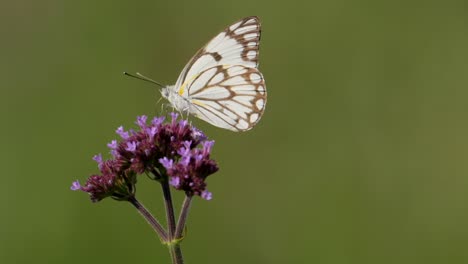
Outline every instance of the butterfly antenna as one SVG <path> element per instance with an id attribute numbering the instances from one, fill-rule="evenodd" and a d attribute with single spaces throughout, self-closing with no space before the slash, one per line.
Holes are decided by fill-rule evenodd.
<path id="1" fill-rule="evenodd" d="M 123 72 L 124 75 L 141 80 L 145 81 L 150 82 L 157 85 L 161 87 L 163 87 L 165 86 L 161 84 L 141 74 L 137 72 L 136 75 L 131 74 L 127 72 Z"/>

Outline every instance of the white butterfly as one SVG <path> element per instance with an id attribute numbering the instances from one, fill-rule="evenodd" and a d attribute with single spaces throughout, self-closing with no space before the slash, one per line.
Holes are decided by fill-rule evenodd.
<path id="1" fill-rule="evenodd" d="M 215 126 L 234 131 L 247 131 L 255 126 L 264 112 L 266 101 L 266 93 L 265 84 L 262 74 L 257 70 L 258 63 L 260 32 L 260 25 L 258 17 L 252 16 L 243 19 L 233 24 L 217 35 L 195 54 L 182 71 L 175 85 L 163 87 L 161 91 L 162 96 L 167 99 L 176 110 L 193 115 Z"/>

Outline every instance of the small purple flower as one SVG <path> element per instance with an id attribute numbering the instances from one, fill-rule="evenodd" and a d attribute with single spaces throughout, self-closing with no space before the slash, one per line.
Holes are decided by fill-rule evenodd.
<path id="1" fill-rule="evenodd" d="M 205 190 L 205 192 L 204 190 L 201 194 L 201 197 L 206 200 L 211 200 L 212 198 L 212 193 Z"/>
<path id="2" fill-rule="evenodd" d="M 192 144 L 192 141 L 185 141 L 184 140 L 183 145 L 186 149 L 190 149 Z"/>
<path id="3" fill-rule="evenodd" d="M 78 180 L 73 182 L 71 187 L 69 188 L 74 191 L 82 189 L 81 188 L 81 186 Z"/>
<path id="4" fill-rule="evenodd" d="M 184 156 L 188 154 L 190 151 L 191 141 L 184 141 L 183 143 L 183 147 L 179 148 L 180 149 L 176 152 L 181 156 Z"/>
<path id="5" fill-rule="evenodd" d="M 214 141 L 206 141 L 204 142 L 203 143 L 203 153 L 206 154 L 211 152 L 211 148 L 213 147 L 214 143 Z"/>
<path id="6" fill-rule="evenodd" d="M 116 148 L 118 147 L 117 140 L 112 140 L 111 143 L 108 143 L 107 146 L 112 150 L 118 149 Z"/>
<path id="7" fill-rule="evenodd" d="M 180 181 L 179 177 L 171 177 L 169 182 L 172 186 L 177 188 L 178 186 L 179 188 Z"/>
<path id="8" fill-rule="evenodd" d="M 157 127 L 161 125 L 165 119 L 165 117 L 163 116 L 161 117 L 154 117 L 151 123 L 153 126 Z"/>
<path id="9" fill-rule="evenodd" d="M 196 154 L 195 156 L 194 154 L 195 161 L 199 162 L 200 161 L 204 158 L 203 154 Z"/>
<path id="10" fill-rule="evenodd" d="M 192 137 L 198 139 L 199 142 L 203 142 L 203 141 L 207 140 L 207 138 L 205 134 L 200 130 L 194 127 L 192 129 Z"/>
<path id="11" fill-rule="evenodd" d="M 98 155 L 93 156 L 93 160 L 97 162 L 99 166 L 100 165 L 101 165 L 103 161 L 102 156 L 101 154 L 96 154 Z"/>
<path id="12" fill-rule="evenodd" d="M 179 122 L 179 126 L 184 127 L 188 125 L 188 121 L 186 120 L 182 120 L 180 121 Z"/>
<path id="13" fill-rule="evenodd" d="M 148 116 L 143 115 L 142 116 L 138 116 L 137 119 L 136 124 L 142 129 L 144 129 L 146 127 L 147 117 Z"/>
<path id="14" fill-rule="evenodd" d="M 125 131 L 124 132 L 123 126 L 120 126 L 116 131 L 117 134 L 121 136 L 122 140 L 123 138 L 124 140 L 129 138 L 129 133 Z"/>
<path id="15" fill-rule="evenodd" d="M 157 131 L 157 127 L 151 126 L 153 127 L 146 128 L 146 130 L 145 130 L 149 137 L 150 141 L 153 141 L 155 134 L 156 136 Z"/>
<path id="16" fill-rule="evenodd" d="M 117 152 L 118 145 L 116 140 L 112 140 L 110 144 L 109 142 L 107 145 L 110 149 L 111 150 L 110 152 L 111 154 L 114 158 L 118 157 L 118 150 Z"/>
<path id="17" fill-rule="evenodd" d="M 166 157 L 159 159 L 159 161 L 167 170 L 172 169 L 173 165 L 173 163 L 174 163 L 172 159 L 169 159 Z"/>
<path id="18" fill-rule="evenodd" d="M 93 160 L 97 162 L 98 164 L 98 168 L 101 168 L 103 164 L 103 162 L 102 155 L 100 154 L 93 156 Z"/>
<path id="19" fill-rule="evenodd" d="M 135 152 L 137 147 L 137 142 L 133 141 L 129 142 L 126 142 L 127 147 L 124 149 L 131 152 Z"/>
<path id="20" fill-rule="evenodd" d="M 111 150 L 110 153 L 114 158 L 118 158 L 119 156 L 119 154 L 117 150 Z"/>
<path id="21" fill-rule="evenodd" d="M 191 156 L 188 152 L 186 155 L 181 156 L 180 161 L 179 159 L 179 163 L 183 166 L 188 166 L 190 162 L 191 158 Z"/>
<path id="22" fill-rule="evenodd" d="M 178 114 L 174 112 L 173 112 L 171 113 L 170 113 L 172 120 L 173 125 L 177 120 L 178 116 Z"/>

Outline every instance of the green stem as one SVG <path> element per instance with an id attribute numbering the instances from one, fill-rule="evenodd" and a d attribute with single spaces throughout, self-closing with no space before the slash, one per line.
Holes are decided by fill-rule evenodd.
<path id="1" fill-rule="evenodd" d="M 168 236 L 170 242 L 174 239 L 175 227 L 175 216 L 174 212 L 172 199 L 169 184 L 167 180 L 163 180 L 160 182 L 162 187 L 165 205 L 168 229 Z"/>
<path id="2" fill-rule="evenodd" d="M 191 204 L 192 198 L 194 196 L 190 195 L 186 195 L 181 210 L 176 228 L 175 235 L 175 239 L 179 240 L 178 239 L 182 238 L 186 223 L 187 218 Z"/>
<path id="3" fill-rule="evenodd" d="M 134 197 L 132 195 L 132 197 L 127 200 L 137 209 L 137 210 L 144 218 L 150 225 L 153 229 L 159 236 L 161 240 L 165 242 L 169 241 L 167 233 L 162 226 L 152 214 Z"/>
<path id="4" fill-rule="evenodd" d="M 173 264 L 182 264 L 184 263 L 181 249 L 180 244 L 176 242 L 177 243 L 170 244 L 169 247 L 170 252 L 172 261 Z"/>

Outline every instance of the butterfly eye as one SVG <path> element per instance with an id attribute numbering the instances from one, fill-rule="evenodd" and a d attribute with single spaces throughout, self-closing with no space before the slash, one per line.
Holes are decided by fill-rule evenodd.
<path id="1" fill-rule="evenodd" d="M 161 89 L 161 93 L 164 98 L 168 98 L 169 92 L 168 88 L 165 87 Z"/>

